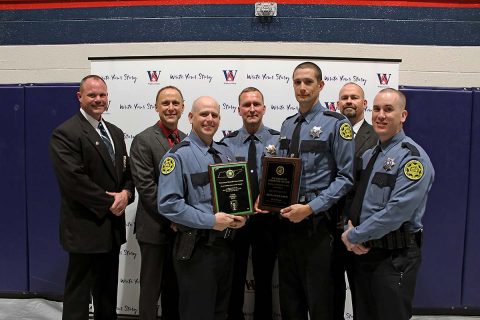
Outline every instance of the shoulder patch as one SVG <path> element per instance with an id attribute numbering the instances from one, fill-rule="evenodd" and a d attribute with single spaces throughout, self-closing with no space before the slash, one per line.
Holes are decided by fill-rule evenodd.
<path id="1" fill-rule="evenodd" d="M 190 142 L 188 141 L 182 141 L 176 145 L 174 145 L 170 151 L 171 153 L 175 153 L 178 149 L 185 146 L 189 146 L 190 144 Z"/>
<path id="2" fill-rule="evenodd" d="M 411 180 L 415 181 L 420 180 L 423 176 L 424 172 L 424 168 L 422 163 L 420 161 L 416 160 L 410 160 L 405 164 L 404 168 L 404 172 L 405 176 Z"/>
<path id="3" fill-rule="evenodd" d="M 162 164 L 161 171 L 161 172 L 163 175 L 167 175 L 173 171 L 175 167 L 175 159 L 171 157 L 166 157 L 168 158 L 165 158 Z"/>
<path id="4" fill-rule="evenodd" d="M 347 123 L 343 123 L 340 127 L 339 130 L 340 136 L 345 140 L 351 140 L 353 139 L 353 135 L 351 126 Z"/>
<path id="5" fill-rule="evenodd" d="M 280 132 L 276 130 L 272 129 L 268 129 L 269 133 L 272 135 L 280 135 Z"/>
<path id="6" fill-rule="evenodd" d="M 325 115 L 334 117 L 338 119 L 338 120 L 342 120 L 346 118 L 341 114 L 340 113 L 328 110 L 327 110 L 325 111 L 324 112 Z"/>
<path id="7" fill-rule="evenodd" d="M 412 144 L 408 142 L 403 142 L 401 146 L 410 150 L 412 156 L 420 156 L 420 154 L 417 148 Z"/>

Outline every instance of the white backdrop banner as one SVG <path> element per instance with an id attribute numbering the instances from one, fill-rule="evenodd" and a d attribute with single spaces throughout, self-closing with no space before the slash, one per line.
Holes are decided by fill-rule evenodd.
<path id="1" fill-rule="evenodd" d="M 91 72 L 100 76 L 107 82 L 109 94 L 109 109 L 104 118 L 118 126 L 124 131 L 128 149 L 136 134 L 158 121 L 158 116 L 155 110 L 155 99 L 158 89 L 171 84 L 182 91 L 185 101 L 185 111 L 179 123 L 179 128 L 187 133 L 191 130 L 187 115 L 193 101 L 200 96 L 212 96 L 219 102 L 221 109 L 221 123 L 214 139 L 219 140 L 227 133 L 242 127 L 242 122 L 237 110 L 239 93 L 245 88 L 251 86 L 258 88 L 263 93 L 267 110 L 263 120 L 266 126 L 279 130 L 284 119 L 297 112 L 298 106 L 293 92 L 292 71 L 299 64 L 305 61 L 313 61 L 322 69 L 325 86 L 320 95 L 320 103 L 331 110 L 336 110 L 336 103 L 341 86 L 348 82 L 355 82 L 364 88 L 366 98 L 369 103 L 366 112 L 366 120 L 371 122 L 371 102 L 378 91 L 387 87 L 398 88 L 399 60 L 376 60 L 304 58 L 274 57 L 195 57 L 91 58 Z M 128 243 L 121 248 L 119 281 L 118 314 L 137 315 L 138 311 L 140 252 L 133 231 L 136 207 L 135 203 L 127 208 L 126 214 Z M 252 319 L 254 287 L 252 273 L 248 272 L 246 284 L 246 302 L 245 307 L 246 319 Z M 347 302 L 346 319 L 351 318 L 351 308 Z M 276 305 L 276 319 L 280 319 L 277 300 Z M 274 281 L 274 290 L 278 290 L 278 282 Z"/>

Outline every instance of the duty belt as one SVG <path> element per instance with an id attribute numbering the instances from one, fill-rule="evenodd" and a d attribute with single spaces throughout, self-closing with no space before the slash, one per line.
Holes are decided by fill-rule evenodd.
<path id="1" fill-rule="evenodd" d="M 230 228 L 226 228 L 226 229 L 222 231 L 213 230 L 206 230 L 204 229 L 198 230 L 198 237 L 201 238 L 206 239 L 209 243 L 214 241 L 215 240 L 220 238 L 227 239 L 231 239 L 232 235 L 232 229 Z"/>
<path id="2" fill-rule="evenodd" d="M 385 235 L 382 238 L 368 241 L 364 243 L 364 247 L 373 248 L 386 249 L 390 250 L 408 248 L 416 244 L 420 248 L 422 244 L 423 233 L 422 230 L 412 233 L 406 230 L 404 226 L 402 227 Z"/>
<path id="3" fill-rule="evenodd" d="M 319 190 L 314 190 L 307 192 L 304 194 L 299 196 L 298 204 L 307 204 L 317 196 L 321 193 L 320 192 Z"/>

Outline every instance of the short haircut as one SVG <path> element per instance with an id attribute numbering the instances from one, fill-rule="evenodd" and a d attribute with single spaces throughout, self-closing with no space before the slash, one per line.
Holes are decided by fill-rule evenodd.
<path id="1" fill-rule="evenodd" d="M 170 85 L 168 86 L 162 87 L 157 93 L 156 97 L 155 102 L 159 99 L 158 98 L 162 91 L 169 89 L 171 89 L 175 90 L 180 94 L 182 101 L 183 104 L 184 100 L 182 92 L 177 87 Z"/>
<path id="2" fill-rule="evenodd" d="M 102 82 L 107 86 L 106 82 L 104 81 L 102 77 L 101 77 L 97 75 L 92 74 L 85 76 L 81 81 L 79 87 L 79 91 L 81 91 L 83 87 L 85 82 L 90 79 L 94 79 Z"/>
<path id="3" fill-rule="evenodd" d="M 199 97 L 193 101 L 191 111 L 190 111 L 193 115 L 193 113 L 197 113 L 201 103 L 206 101 L 208 104 L 208 102 L 212 102 L 218 110 L 219 114 L 220 112 L 220 106 L 218 102 L 212 97 L 208 96 L 203 96 Z"/>
<path id="4" fill-rule="evenodd" d="M 377 94 L 390 92 L 396 94 L 399 99 L 400 105 L 400 107 L 403 109 L 401 110 L 406 109 L 406 96 L 400 91 L 393 88 L 385 88 L 381 90 L 380 90 Z"/>
<path id="5" fill-rule="evenodd" d="M 345 83 L 341 88 L 339 92 L 339 95 L 342 89 L 348 85 L 353 85 L 359 88 L 363 97 L 365 98 L 365 94 L 363 88 L 361 86 L 354 82 L 347 82 L 349 83 Z"/>
<path id="6" fill-rule="evenodd" d="M 322 72 L 319 66 L 312 62 L 304 62 L 300 64 L 294 69 L 292 77 L 293 78 L 294 73 L 299 69 L 310 69 L 314 70 L 315 74 L 316 77 L 318 82 L 322 81 Z"/>
<path id="7" fill-rule="evenodd" d="M 243 89 L 239 95 L 238 97 L 239 103 L 240 105 L 240 99 L 242 94 L 249 92 L 259 92 L 261 96 L 262 100 L 263 103 L 264 101 L 264 97 L 262 92 L 258 89 L 254 87 L 248 87 L 244 89 Z"/>

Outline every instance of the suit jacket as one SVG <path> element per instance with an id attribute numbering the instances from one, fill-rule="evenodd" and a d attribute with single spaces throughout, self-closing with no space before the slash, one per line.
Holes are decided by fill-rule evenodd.
<path id="1" fill-rule="evenodd" d="M 364 121 L 357 133 L 355 137 L 355 155 L 356 161 L 361 158 L 361 155 L 367 150 L 373 147 L 377 144 L 378 137 L 373 128 L 370 124 Z"/>
<path id="2" fill-rule="evenodd" d="M 168 242 L 172 233 L 170 226 L 171 222 L 159 213 L 157 207 L 157 201 L 158 181 L 160 173 L 159 167 L 162 157 L 170 148 L 168 141 L 157 123 L 136 135 L 132 143 L 130 151 L 132 167 L 132 176 L 139 195 L 139 199 L 137 207 L 135 226 L 135 231 L 137 239 L 144 242 L 155 244 L 160 244 Z M 181 140 L 186 137 L 185 133 L 179 131 L 179 135 Z"/>
<path id="3" fill-rule="evenodd" d="M 123 132 L 114 125 L 104 121 L 113 141 L 115 150 L 115 167 L 111 160 L 107 148 L 96 131 L 79 110 L 79 112 L 55 129 L 52 135 L 50 143 L 50 154 L 59 185 L 61 196 L 60 243 L 66 251 L 74 253 L 103 253 L 108 252 L 126 242 L 125 216 L 117 217 L 109 209 L 114 202 L 114 198 L 106 194 L 106 191 L 119 192 L 125 189 L 131 192 L 132 196 L 128 203 L 133 202 L 134 186 L 131 178 L 130 167 Z"/>
<path id="4" fill-rule="evenodd" d="M 378 141 L 378 137 L 372 126 L 368 122 L 364 121 L 355 136 L 355 159 L 354 163 L 355 173 L 355 181 L 357 181 L 358 173 L 361 169 L 361 157 L 363 153 L 367 150 L 372 148 L 376 145 Z M 338 202 L 337 207 L 339 211 L 337 212 L 338 220 L 336 221 L 343 221 L 346 209 L 350 206 L 353 199 L 357 183 L 355 183 L 353 187 L 349 193 Z"/>

